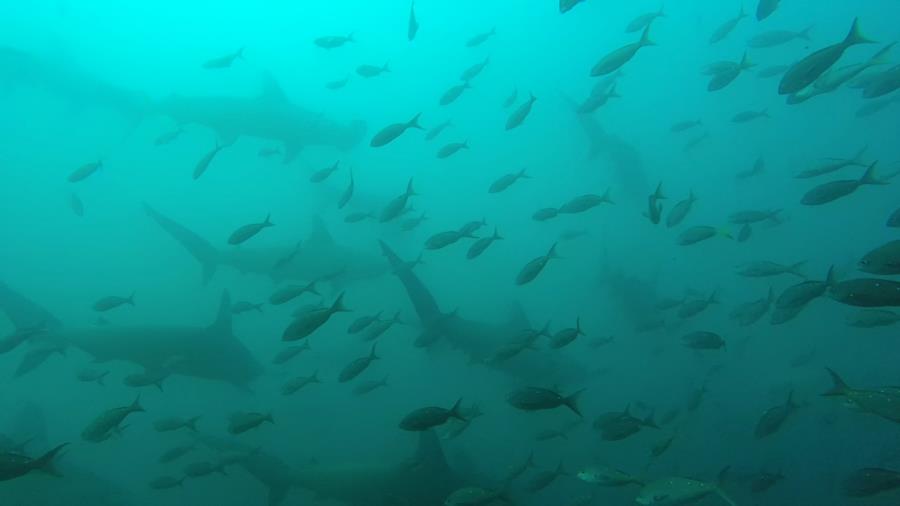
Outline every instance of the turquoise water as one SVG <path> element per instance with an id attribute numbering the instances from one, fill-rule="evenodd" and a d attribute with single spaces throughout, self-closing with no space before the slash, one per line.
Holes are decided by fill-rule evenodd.
<path id="1" fill-rule="evenodd" d="M 739 505 L 897 504 L 900 460 L 896 383 L 897 230 L 898 110 L 897 53 L 876 54 L 897 38 L 895 1 L 783 3 L 761 21 L 753 0 L 731 30 L 721 27 L 738 14 L 739 2 L 669 2 L 650 25 L 647 46 L 603 76 L 590 76 L 593 67 L 642 35 L 624 28 L 659 3 L 584 0 L 563 14 L 555 1 L 418 1 L 368 2 L 23 2 L 0 5 L 0 150 L 2 235 L 0 260 L 0 504 L 223 504 L 421 505 L 458 504 L 723 504 L 717 490 Z M 837 87 L 797 105 L 778 88 L 795 84 L 799 73 L 815 81 L 799 93 Z M 868 43 L 841 46 L 855 17 Z M 131 404 L 139 394 L 142 409 L 119 420 L 107 410 Z M 627 473 L 627 484 L 599 483 L 610 468 Z M 162 429 L 166 422 L 198 416 L 194 428 Z M 853 387 L 822 396 L 834 386 L 828 367 Z M 180 445 L 192 450 L 169 463 L 161 454 Z M 285 349 L 309 345 L 282 364 L 272 360 Z M 463 487 L 476 487 L 483 499 L 460 500 Z M 532 452 L 536 468 L 511 476 Z M 64 442 L 62 453 L 34 461 Z M 887 243 L 873 263 L 868 253 Z"/>

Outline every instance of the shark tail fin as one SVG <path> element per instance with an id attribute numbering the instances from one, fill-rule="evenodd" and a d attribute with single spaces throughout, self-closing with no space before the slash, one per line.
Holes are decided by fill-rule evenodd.
<path id="1" fill-rule="evenodd" d="M 52 449 L 40 457 L 34 460 L 30 464 L 31 468 L 37 470 L 41 470 L 55 476 L 61 476 L 54 466 L 54 460 L 60 451 L 66 447 L 69 443 L 63 443 Z"/>
<path id="2" fill-rule="evenodd" d="M 192 231 L 158 212 L 145 202 L 144 210 L 153 220 L 186 249 L 202 266 L 202 281 L 204 285 L 208 284 L 216 270 L 219 262 L 219 252 L 207 241 Z"/>
<path id="3" fill-rule="evenodd" d="M 208 327 L 208 331 L 215 334 L 230 336 L 232 335 L 232 321 L 231 300 L 229 292 L 225 290 L 222 295 L 217 316 L 214 322 Z"/>

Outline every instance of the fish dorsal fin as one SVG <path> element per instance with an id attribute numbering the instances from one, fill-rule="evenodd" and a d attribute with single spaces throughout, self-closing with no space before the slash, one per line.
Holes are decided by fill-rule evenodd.
<path id="1" fill-rule="evenodd" d="M 312 230 L 307 243 L 316 245 L 316 247 L 327 246 L 332 246 L 334 242 L 333 238 L 327 228 L 323 219 L 319 215 L 313 216 Z"/>
<path id="2" fill-rule="evenodd" d="M 210 333 L 222 336 L 232 336 L 232 320 L 231 299 L 228 291 L 224 290 L 222 295 L 216 319 L 208 328 Z"/>
<path id="3" fill-rule="evenodd" d="M 269 103 L 279 104 L 288 102 L 287 98 L 282 89 L 271 73 L 265 72 L 263 75 L 263 87 L 261 99 Z"/>

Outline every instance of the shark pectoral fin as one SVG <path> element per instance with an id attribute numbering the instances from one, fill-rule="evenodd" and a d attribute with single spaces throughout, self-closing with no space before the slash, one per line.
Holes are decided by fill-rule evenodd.
<path id="1" fill-rule="evenodd" d="M 205 286 L 215 272 L 219 261 L 219 253 L 210 243 L 192 231 L 158 212 L 148 204 L 144 203 L 145 213 L 187 250 L 195 259 L 201 263 L 203 270 L 202 279 Z"/>
<path id="2" fill-rule="evenodd" d="M 216 320 L 208 327 L 208 331 L 213 334 L 224 337 L 228 337 L 232 336 L 232 318 L 231 301 L 229 293 L 226 289 L 223 292 Z"/>
<path id="3" fill-rule="evenodd" d="M 287 495 L 289 491 L 289 487 L 286 485 L 274 485 L 269 487 L 268 500 L 268 506 L 278 506 L 283 502 Z"/>

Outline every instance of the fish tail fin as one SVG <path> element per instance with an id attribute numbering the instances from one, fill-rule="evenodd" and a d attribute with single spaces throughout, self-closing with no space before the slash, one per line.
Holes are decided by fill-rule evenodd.
<path id="1" fill-rule="evenodd" d="M 611 194 L 611 188 L 607 188 L 607 189 L 604 193 L 601 198 L 601 202 L 605 202 L 609 204 L 615 204 L 615 201 L 612 199 Z"/>
<path id="2" fill-rule="evenodd" d="M 132 306 L 136 305 L 135 304 L 134 302 L 135 292 L 132 292 L 125 302 Z"/>
<path id="3" fill-rule="evenodd" d="M 794 275 L 804 279 L 806 278 L 806 275 L 802 273 L 800 269 L 804 267 L 807 263 L 806 259 L 793 264 L 788 267 L 787 272 Z"/>
<path id="4" fill-rule="evenodd" d="M 833 383 L 831 388 L 821 395 L 829 397 L 838 396 L 844 396 L 848 392 L 849 388 L 845 382 L 833 369 L 826 367 L 826 370 L 831 377 Z"/>
<path id="5" fill-rule="evenodd" d="M 370 351 L 369 358 L 371 360 L 375 360 L 380 359 L 380 357 L 376 355 L 376 354 L 377 340 L 375 343 L 374 342 Z"/>
<path id="6" fill-rule="evenodd" d="M 344 291 L 343 293 L 342 291 L 332 305 L 330 309 L 332 313 L 341 312 L 348 312 L 349 310 L 343 304 Z"/>
<path id="7" fill-rule="evenodd" d="M 263 419 L 264 422 L 267 421 L 270 423 L 274 424 L 275 423 L 273 415 L 270 411 L 269 413 L 267 413 Z"/>
<path id="8" fill-rule="evenodd" d="M 246 46 L 241 46 L 236 53 L 236 58 L 244 59 L 244 52 L 246 48 Z"/>
<path id="9" fill-rule="evenodd" d="M 496 226 L 492 237 L 495 240 L 502 240 L 504 239 L 499 233 L 497 228 Z"/>
<path id="10" fill-rule="evenodd" d="M 407 128 L 410 128 L 423 129 L 419 122 L 420 116 L 421 116 L 421 112 L 415 115 L 407 124 Z"/>
<path id="11" fill-rule="evenodd" d="M 107 371 L 98 377 L 96 381 L 98 385 L 105 386 L 105 378 L 109 373 L 109 371 Z"/>
<path id="12" fill-rule="evenodd" d="M 582 329 L 580 323 L 580 316 L 576 318 L 576 334 L 579 335 L 585 335 L 585 334 Z"/>
<path id="13" fill-rule="evenodd" d="M 319 372 L 317 369 L 311 376 L 309 381 L 312 383 L 321 383 L 321 381 L 318 376 Z"/>
<path id="14" fill-rule="evenodd" d="M 746 51 L 745 51 L 742 57 L 742 59 L 740 63 L 740 67 L 743 71 L 744 70 L 751 68 L 755 66 L 755 63 L 750 60 Z"/>
<path id="15" fill-rule="evenodd" d="M 654 46 L 658 44 L 650 38 L 650 25 L 648 24 L 644 29 L 640 38 L 639 43 L 640 46 Z"/>
<path id="16" fill-rule="evenodd" d="M 413 186 L 413 178 L 410 178 L 407 185 L 406 194 L 408 196 L 416 196 L 420 195 L 415 190 Z"/>
<path id="17" fill-rule="evenodd" d="M 561 258 L 557 253 L 556 251 L 557 243 L 554 243 L 549 250 L 547 254 L 547 257 L 551 259 L 556 259 Z"/>
<path id="18" fill-rule="evenodd" d="M 461 406 L 462 398 L 459 398 L 449 411 L 448 416 L 466 422 L 466 418 L 462 416 L 461 411 Z"/>
<path id="19" fill-rule="evenodd" d="M 54 466 L 54 461 L 56 457 L 69 443 L 63 443 L 50 450 L 40 457 L 32 461 L 29 465 L 30 468 L 36 470 L 40 470 L 56 476 L 61 476 Z"/>
<path id="20" fill-rule="evenodd" d="M 387 62 L 383 65 L 382 70 L 384 72 L 391 72 L 391 70 L 389 66 L 389 62 Z"/>
<path id="21" fill-rule="evenodd" d="M 880 50 L 869 60 L 868 65 L 873 66 L 886 64 L 890 62 L 890 60 L 888 57 L 889 53 L 893 47 L 897 42 L 891 42 L 884 47 Z"/>
<path id="22" fill-rule="evenodd" d="M 662 182 L 660 182 L 657 187 L 652 197 L 656 200 L 667 199 L 667 198 L 663 192 L 662 186 Z"/>
<path id="23" fill-rule="evenodd" d="M 130 411 L 135 412 L 144 412 L 145 410 L 141 404 L 140 403 L 140 394 L 138 394 L 133 402 L 130 407 Z"/>
<path id="24" fill-rule="evenodd" d="M 566 406 L 580 417 L 584 417 L 583 416 L 578 405 L 578 399 L 580 395 L 584 392 L 584 389 L 577 391 L 563 399 L 563 402 Z"/>
<path id="25" fill-rule="evenodd" d="M 881 185 L 888 184 L 888 181 L 878 178 L 876 171 L 876 166 L 878 162 L 876 161 L 869 166 L 859 182 L 860 185 Z"/>
<path id="26" fill-rule="evenodd" d="M 836 275 L 834 271 L 834 267 L 833 265 L 829 267 L 826 276 L 825 283 L 827 288 L 833 287 L 837 282 Z"/>
<path id="27" fill-rule="evenodd" d="M 850 46 L 858 44 L 870 43 L 874 43 L 875 41 L 868 38 L 862 33 L 859 24 L 858 18 L 855 18 L 847 35 L 843 42 L 844 46 Z"/>
<path id="28" fill-rule="evenodd" d="M 191 418 L 185 423 L 185 427 L 186 427 L 193 432 L 197 432 L 196 423 L 198 422 L 202 415 L 198 415 Z"/>
<path id="29" fill-rule="evenodd" d="M 272 223 L 270 218 L 272 217 L 268 213 L 263 223 L 264 228 L 265 227 L 270 227 L 275 225 Z"/>

